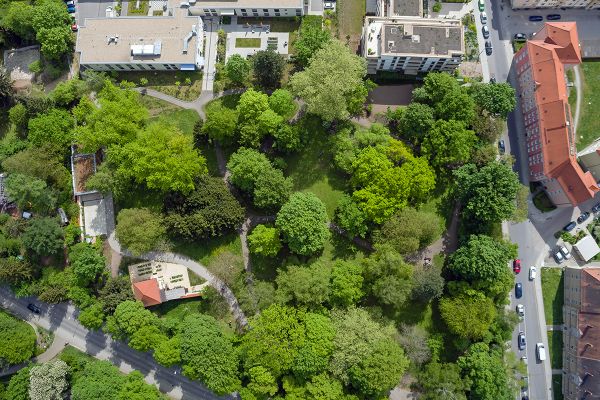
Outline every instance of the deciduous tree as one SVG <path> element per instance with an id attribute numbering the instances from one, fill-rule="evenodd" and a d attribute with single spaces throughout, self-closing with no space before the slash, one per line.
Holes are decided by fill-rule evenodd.
<path id="1" fill-rule="evenodd" d="M 424 137 L 429 131 L 435 123 L 434 110 L 428 105 L 416 102 L 413 102 L 403 109 L 398 123 L 400 131 L 414 143 L 420 143 Z"/>
<path id="2" fill-rule="evenodd" d="M 332 38 L 330 31 L 322 28 L 322 18 L 309 16 L 302 20 L 298 39 L 294 43 L 294 47 L 295 51 L 294 60 L 299 66 L 303 68 L 309 65 L 311 59 L 317 51 L 328 45 Z"/>
<path id="3" fill-rule="evenodd" d="M 465 356 L 459 357 L 458 364 L 462 371 L 465 383 L 469 391 L 470 397 L 474 399 L 486 399 L 509 400 L 514 397 L 514 392 L 510 389 L 509 382 L 505 366 L 503 362 L 501 349 L 490 349 L 488 345 L 484 343 L 475 343 L 470 347 Z"/>
<path id="4" fill-rule="evenodd" d="M 317 307 L 328 301 L 330 293 L 331 268 L 318 263 L 314 263 L 309 266 L 289 266 L 286 271 L 280 269 L 276 280 L 277 286 L 276 299 L 283 304 L 292 302 L 297 305 L 302 306 Z"/>
<path id="5" fill-rule="evenodd" d="M 456 363 L 445 363 L 433 362 L 426 365 L 425 369 L 418 374 L 418 383 L 422 391 L 423 400 L 437 400 L 441 398 L 456 400 L 467 400 L 465 393 L 466 387 L 460 375 L 461 370 Z"/>
<path id="6" fill-rule="evenodd" d="M 140 255 L 154 249 L 159 242 L 166 236 L 166 230 L 162 216 L 145 208 L 139 209 L 124 209 L 120 211 L 117 217 L 116 237 L 124 247 L 135 255 Z"/>
<path id="7" fill-rule="evenodd" d="M 249 248 L 252 253 L 268 257 L 275 257 L 280 251 L 282 246 L 278 229 L 276 228 L 271 228 L 264 225 L 258 225 L 252 231 L 250 235 L 248 235 L 248 244 Z"/>
<path id="8" fill-rule="evenodd" d="M 411 207 L 407 207 L 397 212 L 387 221 L 383 224 L 381 228 L 374 236 L 375 242 L 381 244 L 387 243 L 392 246 L 395 250 L 401 254 L 409 254 L 427 246 L 437 240 L 440 236 L 442 232 L 442 220 L 435 214 L 427 212 L 419 211 Z"/>
<path id="9" fill-rule="evenodd" d="M 481 83 L 471 86 L 470 91 L 471 95 L 478 106 L 492 114 L 501 117 L 505 119 L 511 111 L 513 111 L 516 105 L 516 100 L 515 89 L 508 83 L 504 82 L 502 83 L 491 83 L 485 84 Z"/>
<path id="10" fill-rule="evenodd" d="M 243 85 L 248 78 L 251 69 L 251 65 L 245 58 L 238 54 L 234 54 L 229 57 L 225 66 L 225 70 L 228 78 L 234 83 L 238 85 Z"/>
<path id="11" fill-rule="evenodd" d="M 150 311 L 144 308 L 143 304 L 138 301 L 128 301 L 121 302 L 116 308 L 114 314 L 107 318 L 106 330 L 116 338 L 123 339 L 134 334 L 136 332 L 142 328 L 149 326 L 160 326 L 160 321 L 157 316 Z"/>
<path id="12" fill-rule="evenodd" d="M 296 109 L 296 107 L 292 93 L 285 89 L 276 89 L 269 97 L 269 105 L 271 109 L 281 116 L 286 120 L 290 119 Z"/>
<path id="13" fill-rule="evenodd" d="M 106 260 L 99 252 L 99 251 L 86 242 L 82 242 L 71 247 L 69 255 L 71 265 L 75 274 L 82 286 L 86 286 L 95 282 L 98 277 L 104 272 L 106 272 Z"/>
<path id="14" fill-rule="evenodd" d="M 340 307 L 348 307 L 357 303 L 364 295 L 362 287 L 363 285 L 362 267 L 360 264 L 348 261 L 336 261 L 332 268 L 331 275 L 331 293 L 330 297 L 333 304 Z"/>
<path id="15" fill-rule="evenodd" d="M 254 76 L 258 85 L 266 89 L 279 87 L 283 72 L 285 61 L 281 55 L 272 50 L 263 50 L 256 52 L 252 59 Z"/>
<path id="16" fill-rule="evenodd" d="M 442 318 L 448 327 L 450 332 L 462 338 L 474 340 L 480 340 L 486 335 L 496 315 L 496 310 L 493 301 L 480 292 L 475 290 L 470 290 L 455 297 L 445 297 L 440 300 L 439 308 Z"/>
<path id="17" fill-rule="evenodd" d="M 37 217 L 32 219 L 22 236 L 23 243 L 27 249 L 39 256 L 57 255 L 63 248 L 63 233 L 57 220 L 57 219 L 48 217 L 44 218 Z"/>
<path id="18" fill-rule="evenodd" d="M 336 220 L 340 227 L 344 229 L 347 233 L 353 237 L 359 236 L 364 238 L 368 230 L 367 218 L 364 212 L 360 208 L 353 198 L 347 195 L 343 195 L 340 199 L 336 211 Z"/>
<path id="19" fill-rule="evenodd" d="M 106 316 L 103 310 L 104 305 L 100 302 L 94 302 L 90 307 L 85 308 L 79 313 L 78 318 L 82 325 L 87 328 L 92 330 L 96 330 L 100 328 L 103 324 Z"/>
<path id="20" fill-rule="evenodd" d="M 5 188 L 8 198 L 15 202 L 20 209 L 39 212 L 44 212 L 52 209 L 56 201 L 55 197 L 44 181 L 30 176 L 15 173 L 9 175 L 6 179 Z"/>
<path id="21" fill-rule="evenodd" d="M 60 359 L 36 366 L 32 367 L 30 374 L 30 379 L 29 396 L 31 400 L 62 400 L 64 397 L 64 393 L 68 387 L 67 377 L 69 369 L 66 363 Z"/>
<path id="22" fill-rule="evenodd" d="M 201 130 L 206 133 L 212 139 L 226 145 L 232 144 L 237 141 L 236 130 L 238 118 L 238 114 L 236 110 L 225 107 L 219 104 L 212 105 L 207 106 L 206 115 L 206 120 Z"/>
<path id="23" fill-rule="evenodd" d="M 452 120 L 451 121 L 437 120 L 436 122 L 424 139 L 421 148 L 422 154 L 428 157 L 431 165 L 439 169 L 449 168 L 459 166 L 469 160 L 473 147 L 476 141 L 476 137 L 474 132 L 465 128 L 464 123 Z"/>
<path id="24" fill-rule="evenodd" d="M 371 256 L 363 260 L 364 273 L 365 279 L 373 295 L 380 303 L 399 308 L 403 306 L 408 299 L 412 289 L 412 268 L 404 262 L 403 258 L 399 253 L 395 252 L 391 246 L 387 245 L 381 245 L 377 249 Z"/>
<path id="25" fill-rule="evenodd" d="M 4 367 L 27 361 L 34 355 L 36 340 L 36 336 L 31 326 L 3 312 L 0 312 L 0 334 L 3 339 L 0 343 L 0 365 Z"/>

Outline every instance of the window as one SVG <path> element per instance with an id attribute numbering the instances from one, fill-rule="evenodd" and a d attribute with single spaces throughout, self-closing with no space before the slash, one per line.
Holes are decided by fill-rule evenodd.
<path id="1" fill-rule="evenodd" d="M 267 9 L 263 9 L 264 14 L 265 13 L 268 13 L 270 11 Z"/>
<path id="2" fill-rule="evenodd" d="M 281 11 L 278 9 L 274 9 L 274 13 L 275 11 L 277 13 Z"/>
<path id="3" fill-rule="evenodd" d="M 241 9 L 242 14 L 243 13 L 246 13 L 246 9 Z"/>
<path id="4" fill-rule="evenodd" d="M 151 70 L 155 70 L 155 68 L 152 64 L 148 64 L 148 66 Z"/>

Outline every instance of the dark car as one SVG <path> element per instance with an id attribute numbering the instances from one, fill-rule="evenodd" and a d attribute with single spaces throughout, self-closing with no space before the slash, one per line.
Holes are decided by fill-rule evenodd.
<path id="1" fill-rule="evenodd" d="M 561 19 L 561 15 L 559 14 L 551 14 L 547 15 L 546 19 L 549 20 L 559 20 Z"/>
<path id="2" fill-rule="evenodd" d="M 584 212 L 577 218 L 577 222 L 581 224 L 589 218 L 590 214 L 589 212 Z"/>
<path id="3" fill-rule="evenodd" d="M 38 306 L 32 303 L 29 303 L 27 307 L 29 310 L 36 314 L 40 314 L 41 310 Z"/>
<path id="4" fill-rule="evenodd" d="M 524 350 L 526 346 L 526 343 L 525 336 L 524 332 L 520 332 L 518 335 L 518 344 L 519 350 Z"/>
<path id="5" fill-rule="evenodd" d="M 515 259 L 513 262 L 513 271 L 517 274 L 519 274 L 521 270 L 521 263 L 520 259 Z"/>
<path id="6" fill-rule="evenodd" d="M 485 44 L 485 49 L 486 55 L 491 55 L 492 53 L 492 43 L 490 41 L 486 41 Z"/>
<path id="7" fill-rule="evenodd" d="M 517 33 L 514 35 L 514 39 L 517 40 L 526 40 L 526 35 L 523 33 Z"/>
<path id="8" fill-rule="evenodd" d="M 68 7 L 67 10 L 69 14 L 75 13 L 76 11 L 75 7 Z"/>
<path id="9" fill-rule="evenodd" d="M 595 205 L 594 205 L 591 210 L 594 213 L 596 213 L 600 211 L 600 203 L 599 203 Z"/>
<path id="10" fill-rule="evenodd" d="M 543 21 L 543 17 L 542 16 L 534 15 L 533 16 L 529 16 L 529 21 L 537 22 L 542 21 Z"/>
<path id="11" fill-rule="evenodd" d="M 496 80 L 494 76 L 492 76 L 489 81 L 489 83 L 494 84 L 496 83 Z"/>
<path id="12" fill-rule="evenodd" d="M 572 230 L 576 227 L 576 223 L 575 221 L 571 221 L 570 223 L 566 225 L 563 229 L 564 231 L 568 232 Z"/>
<path id="13" fill-rule="evenodd" d="M 522 296 L 522 284 L 520 283 L 516 283 L 515 288 L 515 297 L 517 298 L 521 298 Z"/>
<path id="14" fill-rule="evenodd" d="M 505 145 L 505 144 L 504 140 L 499 140 L 498 145 L 499 150 L 500 154 L 504 154 L 506 150 Z"/>

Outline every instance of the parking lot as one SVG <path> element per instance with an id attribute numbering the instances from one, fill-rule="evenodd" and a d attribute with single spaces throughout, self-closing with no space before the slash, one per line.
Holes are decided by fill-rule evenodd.
<path id="1" fill-rule="evenodd" d="M 114 9 L 117 3 L 111 0 L 77 0 L 76 3 L 76 16 L 79 26 L 85 26 L 84 22 L 86 18 L 91 18 L 106 17 L 106 8 L 110 6 Z"/>

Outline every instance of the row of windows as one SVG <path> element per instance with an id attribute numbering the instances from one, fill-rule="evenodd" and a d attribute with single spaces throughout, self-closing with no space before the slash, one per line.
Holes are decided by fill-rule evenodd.
<path id="1" fill-rule="evenodd" d="M 114 66 L 110 64 L 106 64 L 106 67 L 110 70 L 154 70 L 157 68 L 151 64 L 115 64 Z M 179 70 L 178 66 L 175 64 L 162 64 L 161 66 L 168 70 Z"/>
<path id="2" fill-rule="evenodd" d="M 539 153 L 535 155 L 529 157 L 529 165 L 534 165 L 539 164 L 543 162 L 543 158 L 541 153 Z"/>

